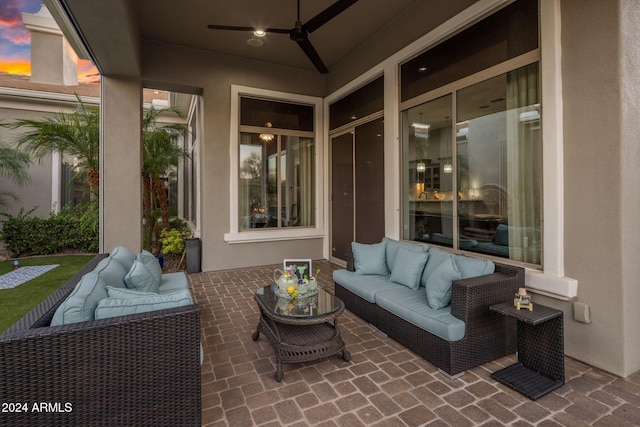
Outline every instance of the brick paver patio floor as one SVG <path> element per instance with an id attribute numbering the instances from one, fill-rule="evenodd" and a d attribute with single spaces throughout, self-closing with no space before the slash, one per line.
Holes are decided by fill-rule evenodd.
<path id="1" fill-rule="evenodd" d="M 279 383 L 274 380 L 275 358 L 271 346 L 262 334 L 256 343 L 250 338 L 258 322 L 258 311 L 253 296 L 254 292 L 272 281 L 273 266 L 202 273 L 188 275 L 195 300 L 200 305 L 204 362 L 202 368 L 202 425 L 239 427 L 246 426 L 499 426 L 640 426 L 640 372 L 624 380 L 566 357 L 566 385 L 534 402 L 490 378 L 491 373 L 514 362 L 515 354 L 471 370 L 459 379 L 450 380 L 438 373 L 435 367 L 345 310 L 339 321 L 342 334 L 352 359 L 347 363 L 338 355 L 312 363 L 284 364 L 284 379 Z M 327 261 L 314 261 L 314 267 L 321 267 L 320 284 L 333 292 L 332 271 L 340 267 Z"/>

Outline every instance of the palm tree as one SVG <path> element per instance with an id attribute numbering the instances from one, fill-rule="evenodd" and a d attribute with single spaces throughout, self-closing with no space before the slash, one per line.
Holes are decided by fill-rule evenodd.
<path id="1" fill-rule="evenodd" d="M 0 175 L 21 186 L 29 184 L 31 180 L 28 170 L 30 163 L 29 156 L 25 153 L 13 148 L 7 147 L 0 147 Z M 5 207 L 8 203 L 8 199 L 12 199 L 14 201 L 18 201 L 19 197 L 14 193 L 4 190 L 0 190 L 0 207 Z"/>
<path id="2" fill-rule="evenodd" d="M 161 115 L 168 113 L 174 113 L 182 118 L 180 111 L 173 107 L 158 109 L 151 107 L 143 116 L 143 145 L 144 149 L 142 175 L 143 185 L 143 208 L 145 223 L 144 247 L 151 248 L 155 230 L 156 241 L 159 241 L 158 223 L 153 214 L 157 202 L 162 229 L 167 229 L 169 222 L 168 201 L 161 177 L 173 167 L 177 167 L 183 160 L 189 156 L 188 152 L 178 144 L 177 136 L 187 137 L 188 129 L 185 124 L 171 123 L 159 124 L 158 119 Z"/>
<path id="3" fill-rule="evenodd" d="M 90 190 L 97 196 L 99 184 L 99 111 L 97 107 L 88 106 L 76 95 L 77 100 L 76 111 L 72 113 L 57 113 L 53 117 L 36 120 L 21 119 L 3 126 L 13 129 L 24 128 L 29 129 L 17 138 L 17 146 L 30 152 L 39 160 L 54 153 L 71 156 L 78 161 L 78 166 L 85 171 Z"/>

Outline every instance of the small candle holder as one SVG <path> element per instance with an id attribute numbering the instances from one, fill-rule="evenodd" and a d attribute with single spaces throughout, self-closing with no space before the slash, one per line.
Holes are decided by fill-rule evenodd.
<path id="1" fill-rule="evenodd" d="M 514 301 L 514 305 L 519 311 L 521 308 L 528 309 L 529 311 L 533 311 L 533 304 L 531 301 L 531 295 L 527 293 L 525 288 L 519 288 L 518 293 L 515 294 Z"/>

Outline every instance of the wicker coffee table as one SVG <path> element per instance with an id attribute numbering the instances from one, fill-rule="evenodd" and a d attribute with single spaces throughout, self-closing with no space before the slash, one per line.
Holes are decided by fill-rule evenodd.
<path id="1" fill-rule="evenodd" d="M 277 360 L 275 379 L 279 382 L 283 377 L 282 363 L 297 363 L 318 360 L 342 352 L 342 356 L 345 361 L 350 361 L 350 355 L 343 342 L 338 325 L 338 318 L 344 309 L 344 304 L 340 299 L 320 288 L 316 294 L 306 298 L 280 298 L 276 293 L 277 286 L 272 284 L 257 291 L 254 297 L 260 310 L 260 319 L 256 329 L 252 336 L 253 341 L 257 341 L 261 332 L 265 335 L 272 346 Z"/>

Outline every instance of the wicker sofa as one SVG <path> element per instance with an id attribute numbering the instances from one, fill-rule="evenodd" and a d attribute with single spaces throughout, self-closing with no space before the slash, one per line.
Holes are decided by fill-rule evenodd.
<path id="1" fill-rule="evenodd" d="M 393 264 L 398 265 L 400 254 L 397 248 L 402 246 L 431 253 L 421 271 L 420 283 L 414 290 L 393 282 L 390 275 L 364 275 L 357 272 L 357 263 L 351 250 L 348 254 L 347 269 L 334 272 L 335 293 L 345 304 L 346 308 L 433 364 L 448 377 L 453 378 L 463 374 L 466 370 L 516 352 L 516 324 L 514 320 L 489 311 L 489 306 L 511 300 L 519 287 L 524 287 L 524 269 L 488 261 L 482 268 L 490 266 L 492 273 L 452 281 L 450 287 L 450 305 L 436 309 L 428 308 L 425 286 L 429 274 L 435 275 L 437 264 L 448 258 L 459 263 L 478 260 L 453 254 L 426 245 L 400 242 L 385 238 L 381 244 L 387 243 L 385 258 L 380 263 L 386 262 L 391 270 Z"/>
<path id="2" fill-rule="evenodd" d="M 13 404 L 0 413 L 0 425 L 24 426 L 45 425 L 116 425 L 155 426 L 166 425 L 201 426 L 200 351 L 200 309 L 194 304 L 148 312 L 53 326 L 51 322 L 58 308 L 67 298 L 84 276 L 92 271 L 107 255 L 102 253 L 94 258 L 60 288 L 0 336 L 0 403 Z"/>

